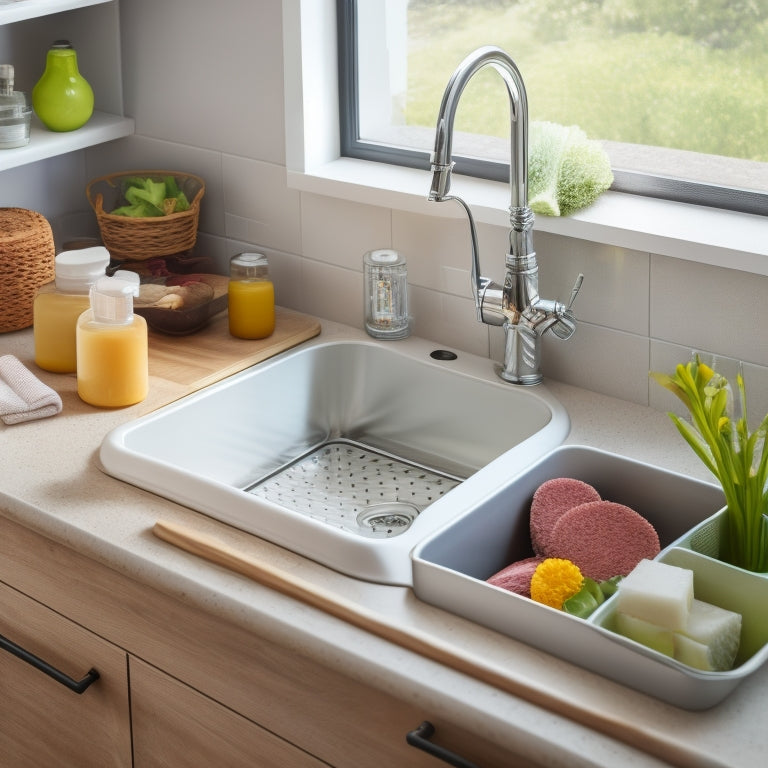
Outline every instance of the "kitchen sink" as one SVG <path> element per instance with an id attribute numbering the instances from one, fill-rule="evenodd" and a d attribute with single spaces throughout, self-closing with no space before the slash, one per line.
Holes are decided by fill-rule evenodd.
<path id="1" fill-rule="evenodd" d="M 409 554 L 417 542 L 478 502 L 563 441 L 569 430 L 568 414 L 544 387 L 520 388 L 500 381 L 489 359 L 435 349 L 434 344 L 414 338 L 398 342 L 313 340 L 118 428 L 106 436 L 99 455 L 107 473 L 251 533 L 355 577 L 381 583 L 411 585 L 412 572 Z"/>

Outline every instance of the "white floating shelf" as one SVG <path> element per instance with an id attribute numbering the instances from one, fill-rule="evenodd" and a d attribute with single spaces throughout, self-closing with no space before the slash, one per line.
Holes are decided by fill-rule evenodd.
<path id="1" fill-rule="evenodd" d="M 134 134 L 134 119 L 96 111 L 85 126 L 74 131 L 64 132 L 52 132 L 41 126 L 33 116 L 30 143 L 23 147 L 0 151 L 0 171 L 6 170 L 85 148 Z"/>
<path id="2" fill-rule="evenodd" d="M 110 2 L 112 0 L 0 0 L 0 25 L 21 21 L 62 12 L 79 8 Z"/>

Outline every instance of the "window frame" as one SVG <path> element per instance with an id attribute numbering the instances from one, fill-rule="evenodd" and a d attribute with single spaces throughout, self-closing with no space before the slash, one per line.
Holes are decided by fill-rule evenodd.
<path id="1" fill-rule="evenodd" d="M 357 35 L 356 0 L 336 0 L 337 18 L 340 156 L 375 162 L 380 162 L 416 169 L 428 169 L 430 164 L 429 152 L 360 140 L 357 57 L 358 52 Z M 613 168 L 614 181 L 610 190 L 640 196 L 763 216 L 768 216 L 768 193 L 710 184 L 672 177 Z M 457 155 L 453 157 L 460 166 L 462 174 L 487 180 L 503 182 L 509 179 L 509 164 Z"/>

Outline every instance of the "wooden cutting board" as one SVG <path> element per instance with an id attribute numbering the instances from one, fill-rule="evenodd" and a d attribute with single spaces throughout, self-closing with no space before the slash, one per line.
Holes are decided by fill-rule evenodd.
<path id="1" fill-rule="evenodd" d="M 149 345 L 149 377 L 157 377 L 183 386 L 187 392 L 196 391 L 299 344 L 319 334 L 322 327 L 317 319 L 277 306 L 275 331 L 270 337 L 260 340 L 246 340 L 235 338 L 229 334 L 227 313 L 223 312 L 213 317 L 203 329 L 187 336 L 169 336 L 150 330 Z"/>

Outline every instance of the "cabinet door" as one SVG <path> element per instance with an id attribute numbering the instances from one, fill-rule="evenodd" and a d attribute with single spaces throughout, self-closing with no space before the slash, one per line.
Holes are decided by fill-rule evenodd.
<path id="1" fill-rule="evenodd" d="M 209 768 L 214 765 L 229 768 L 320 768 L 327 765 L 261 727 L 145 663 L 132 657 L 130 661 L 130 678 L 135 768 Z"/>
<path id="2" fill-rule="evenodd" d="M 38 669 L 4 649 L 0 649 L 0 764 L 5 768 L 27 768 L 49 766 L 60 768 L 130 768 L 131 752 L 126 655 L 123 651 L 12 588 L 0 583 L 0 635 L 74 679 L 80 681 L 93 667 L 100 675 L 82 694 L 77 694 Z"/>

